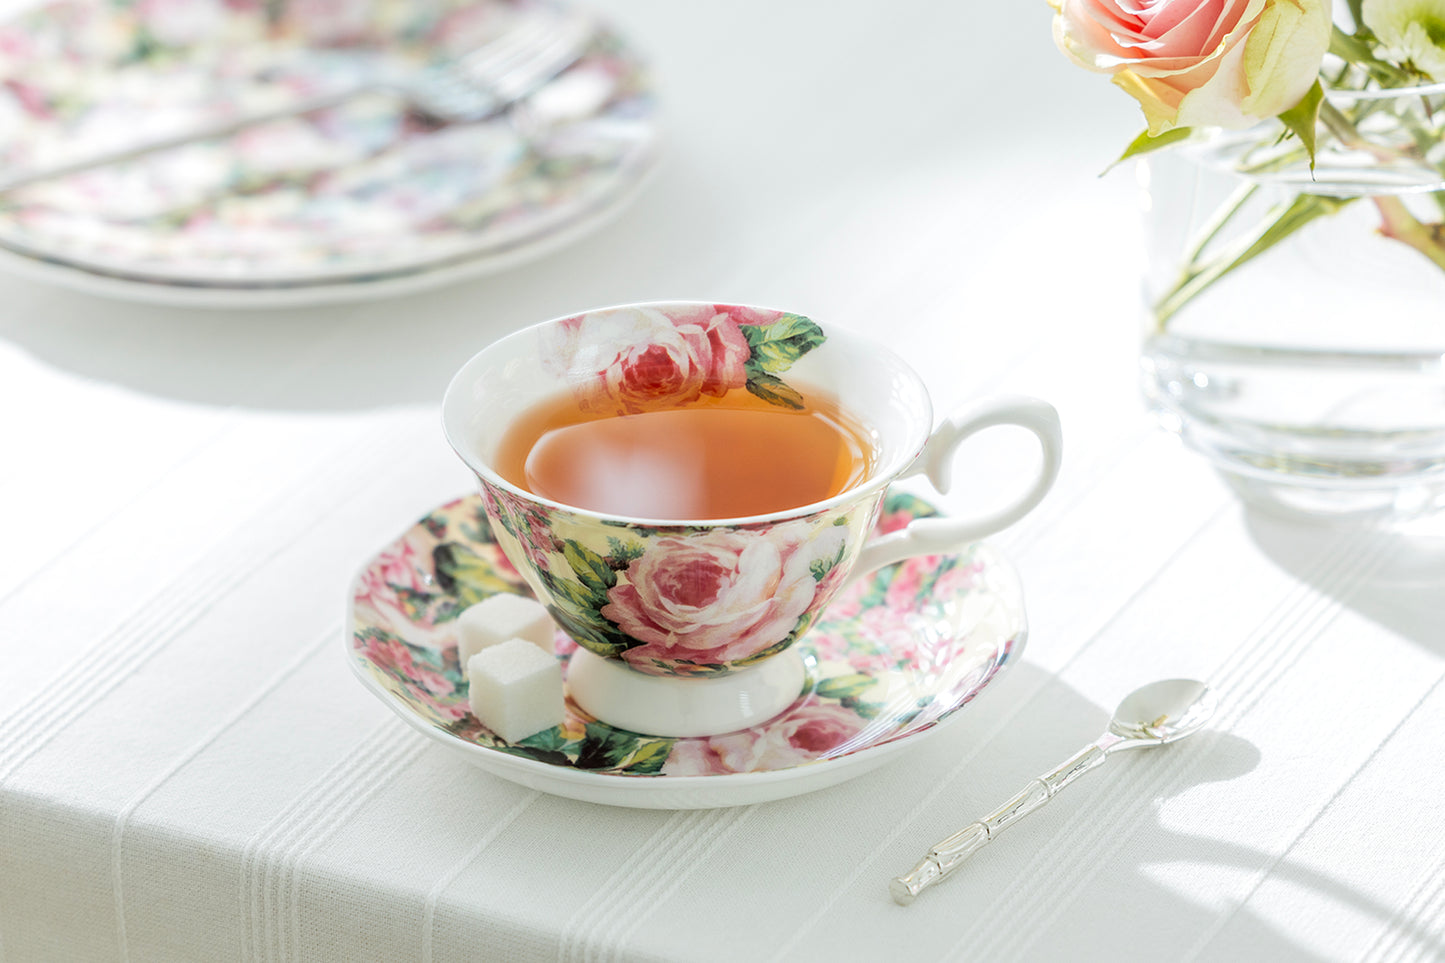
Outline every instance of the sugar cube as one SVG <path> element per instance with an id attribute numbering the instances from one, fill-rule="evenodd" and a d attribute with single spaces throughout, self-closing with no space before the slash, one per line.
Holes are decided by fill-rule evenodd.
<path id="1" fill-rule="evenodd" d="M 484 649 L 512 638 L 524 638 L 549 655 L 554 654 L 555 625 L 545 608 L 534 599 L 515 594 L 501 593 L 488 597 L 464 610 L 455 622 L 460 665 L 466 666 L 473 655 Z"/>
<path id="2" fill-rule="evenodd" d="M 469 702 L 472 712 L 486 727 L 510 744 L 561 723 L 564 718 L 563 684 L 560 664 L 554 656 L 544 652 L 527 639 L 512 638 L 477 652 L 466 663 L 469 682 Z"/>

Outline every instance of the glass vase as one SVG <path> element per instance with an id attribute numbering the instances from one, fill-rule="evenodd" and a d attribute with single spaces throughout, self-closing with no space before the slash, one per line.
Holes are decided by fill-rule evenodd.
<path id="1" fill-rule="evenodd" d="M 1141 367 L 1143 393 L 1159 421 L 1216 464 L 1245 496 L 1294 511 L 1341 516 L 1384 513 L 1412 515 L 1445 507 L 1445 213 L 1445 84 L 1405 89 L 1327 94 L 1313 170 L 1303 147 L 1276 122 L 1243 132 L 1214 132 L 1141 160 L 1148 262 L 1144 288 L 1147 308 Z"/>

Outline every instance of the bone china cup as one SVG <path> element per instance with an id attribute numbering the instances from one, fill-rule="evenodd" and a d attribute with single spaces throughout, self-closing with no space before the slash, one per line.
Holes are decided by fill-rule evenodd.
<path id="1" fill-rule="evenodd" d="M 612 725 L 658 735 L 707 735 L 750 727 L 785 709 L 803 684 L 803 662 L 791 649 L 843 585 L 882 566 L 913 556 L 953 552 L 1020 519 L 1042 499 L 1057 475 L 1061 446 L 1058 416 L 1048 403 L 1015 395 L 969 404 L 934 428 L 929 398 L 921 379 L 893 352 L 872 340 L 786 312 L 758 307 L 692 302 L 659 302 L 606 308 L 538 324 L 497 341 L 470 359 L 453 378 L 442 403 L 446 439 L 477 478 L 494 535 L 526 583 L 579 648 L 568 670 L 568 691 L 584 710 Z M 689 406 L 733 390 L 785 407 L 817 402 L 845 413 L 872 452 L 862 479 L 828 499 L 752 517 L 676 520 L 608 515 L 550 501 L 506 480 L 495 468 L 499 443 L 518 414 L 567 394 L 588 410 L 621 415 Z M 888 535 L 869 537 L 889 484 L 919 473 L 946 491 L 956 446 L 976 431 L 1003 423 L 1020 426 L 1036 435 L 1043 454 L 1040 471 L 1021 496 L 1001 509 L 972 516 L 920 519 Z"/>

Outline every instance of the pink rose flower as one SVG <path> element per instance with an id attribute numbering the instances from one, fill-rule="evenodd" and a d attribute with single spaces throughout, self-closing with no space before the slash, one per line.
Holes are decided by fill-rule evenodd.
<path id="1" fill-rule="evenodd" d="M 786 638 L 815 599 L 817 585 L 810 570 L 810 555 L 803 550 L 805 531 L 796 526 L 780 525 L 765 532 L 717 531 L 685 538 L 662 537 L 649 544 L 647 553 L 632 562 L 621 581 L 609 591 L 609 602 L 600 613 L 629 635 L 647 644 L 627 650 L 623 658 L 645 671 L 652 660 L 683 660 L 706 664 L 720 664 L 749 657 Z"/>
<path id="2" fill-rule="evenodd" d="M 1332 9 L 1326 0 L 1088 0 L 1050 0 L 1056 10 L 1054 33 L 1057 44 L 1082 67 L 1113 74 L 1113 82 L 1139 101 L 1152 134 L 1177 127 L 1214 126 L 1241 128 L 1283 112 L 1296 104 L 1314 83 L 1329 41 Z"/>
<path id="3" fill-rule="evenodd" d="M 901 562 L 886 590 L 884 600 L 885 608 L 896 611 L 908 611 L 915 607 L 926 576 L 937 566 L 939 560 L 937 556 L 917 556 Z"/>
<path id="4" fill-rule="evenodd" d="M 771 324 L 782 316 L 782 312 L 769 309 L 735 305 L 716 304 L 712 306 L 715 314 L 727 315 L 740 324 L 746 324 L 764 327 Z"/>
<path id="5" fill-rule="evenodd" d="M 413 614 L 408 612 L 401 594 L 404 590 L 427 594 L 437 591 L 430 574 L 430 539 L 419 533 L 410 534 L 393 550 L 382 555 L 359 576 L 353 600 L 355 614 L 360 621 L 392 631 L 400 631 L 404 628 L 408 638 L 430 647 L 441 648 L 454 644 L 451 624 L 435 625 L 429 613 Z"/>
<path id="6" fill-rule="evenodd" d="M 136 11 L 150 35 L 160 43 L 170 46 L 187 46 L 198 42 L 217 32 L 225 19 L 225 9 L 221 0 L 141 0 L 136 7 Z"/>
<path id="7" fill-rule="evenodd" d="M 450 622 L 435 624 L 427 614 L 415 619 L 405 609 L 400 600 L 394 593 L 384 594 L 371 593 L 362 585 L 353 600 L 353 612 L 359 624 L 378 627 L 389 631 L 404 632 L 407 638 L 417 644 L 431 648 L 440 649 L 456 645 L 454 624 Z"/>
<path id="8" fill-rule="evenodd" d="M 417 665 L 411 653 L 403 643 L 388 639 L 374 639 L 368 643 L 365 653 L 376 666 L 397 676 L 415 692 L 432 696 L 443 696 L 453 694 L 456 686 L 442 674 L 424 666 Z"/>
<path id="9" fill-rule="evenodd" d="M 361 575 L 357 593 L 358 600 L 365 598 L 373 603 L 400 606 L 399 591 L 432 592 L 433 588 L 429 574 L 429 554 L 426 547 L 419 548 L 415 541 L 419 536 L 412 534 L 403 539 L 395 549 L 382 554 Z"/>
<path id="10" fill-rule="evenodd" d="M 864 728 L 865 720 L 855 712 L 837 704 L 809 702 L 795 707 L 760 727 L 709 738 L 678 740 L 662 770 L 666 775 L 704 775 L 735 772 L 772 771 L 802 764 L 839 751 Z"/>
<path id="11" fill-rule="evenodd" d="M 828 620 L 836 620 L 854 618 L 863 611 L 862 601 L 866 587 L 866 580 L 856 583 L 851 587 L 835 596 L 826 610 L 826 616 Z"/>
<path id="12" fill-rule="evenodd" d="M 283 6 L 285 19 L 306 39 L 320 45 L 342 44 L 362 38 L 367 31 L 373 11 L 372 5 L 362 0 L 290 0 Z"/>
<path id="13" fill-rule="evenodd" d="M 566 376 L 585 408 L 613 405 L 630 412 L 684 404 L 697 400 L 702 395 L 719 396 L 746 383 L 745 364 L 752 352 L 737 323 L 726 314 L 704 310 L 670 316 L 650 308 L 616 313 L 585 315 L 570 319 L 553 330 L 546 348 L 553 370 Z"/>
<path id="14" fill-rule="evenodd" d="M 0 63 L 21 64 L 24 60 L 36 56 L 39 48 L 33 33 L 14 24 L 0 24 Z M 0 77 L 9 78 L 20 71 L 12 67 L 8 69 L 0 68 Z"/>
<path id="15" fill-rule="evenodd" d="M 966 564 L 956 564 L 941 575 L 934 586 L 934 594 L 940 598 L 947 598 L 960 594 L 973 587 L 985 566 L 981 561 L 973 561 Z"/>
<path id="16" fill-rule="evenodd" d="M 490 3 L 469 3 L 444 12 L 429 33 L 430 44 L 439 47 L 448 55 L 460 56 L 499 36 L 501 32 L 509 27 L 508 18 L 509 6 Z"/>
<path id="17" fill-rule="evenodd" d="M 858 656 L 861 665 L 866 661 L 869 670 L 874 671 L 913 661 L 919 649 L 921 640 L 919 627 L 910 623 L 909 617 L 914 609 L 912 605 L 905 609 L 894 609 L 883 606 L 872 606 L 858 617 L 858 631 L 876 647 L 866 656 Z"/>
<path id="18" fill-rule="evenodd" d="M 389 585 L 421 592 L 433 590 L 432 579 L 428 573 L 430 568 L 430 539 L 419 533 L 410 533 L 401 541 L 396 549 L 380 556 L 372 569 Z"/>
<path id="19" fill-rule="evenodd" d="M 905 508 L 880 513 L 875 523 L 875 529 L 878 534 L 885 534 L 900 530 L 908 525 L 915 516 L 910 510 Z"/>

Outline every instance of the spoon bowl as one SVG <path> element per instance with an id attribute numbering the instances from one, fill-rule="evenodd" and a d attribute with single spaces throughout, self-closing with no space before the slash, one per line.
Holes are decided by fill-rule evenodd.
<path id="1" fill-rule="evenodd" d="M 1214 712 L 1214 697 L 1208 686 L 1196 680 L 1173 679 L 1155 682 L 1137 689 L 1121 701 L 1108 727 L 1110 733 L 1125 740 L 1105 749 L 1138 747 L 1168 743 L 1192 734 L 1208 722 Z"/>

